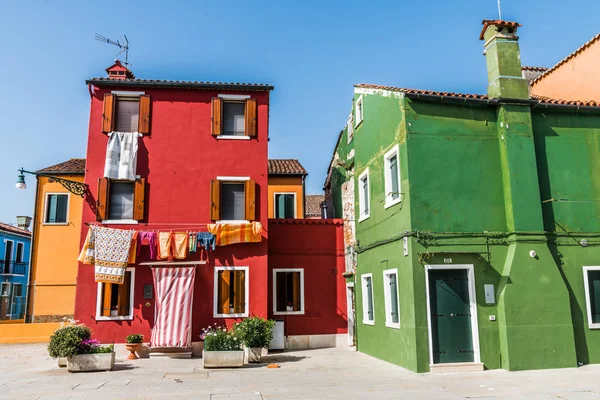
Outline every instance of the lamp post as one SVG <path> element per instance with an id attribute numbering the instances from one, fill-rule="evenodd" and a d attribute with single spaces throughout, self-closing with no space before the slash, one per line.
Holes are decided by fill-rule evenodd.
<path id="1" fill-rule="evenodd" d="M 27 187 L 25 180 L 25 173 L 37 176 L 47 177 L 50 183 L 55 182 L 59 183 L 70 192 L 74 194 L 79 196 L 84 197 L 87 189 L 87 184 L 75 181 L 65 179 L 54 176 L 49 174 L 45 174 L 41 173 L 28 171 L 21 168 L 19 171 L 17 182 L 14 188 L 21 189 L 26 189 Z"/>

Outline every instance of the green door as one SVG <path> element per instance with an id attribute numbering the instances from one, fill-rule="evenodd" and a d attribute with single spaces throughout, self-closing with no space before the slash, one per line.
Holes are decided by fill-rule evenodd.
<path id="1" fill-rule="evenodd" d="M 429 270 L 429 288 L 431 320 L 433 363 L 474 362 L 474 353 L 472 335 L 470 302 L 467 269 L 448 269 L 446 270 Z"/>

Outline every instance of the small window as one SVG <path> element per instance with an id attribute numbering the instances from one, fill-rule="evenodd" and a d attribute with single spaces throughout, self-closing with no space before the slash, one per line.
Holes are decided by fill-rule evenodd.
<path id="1" fill-rule="evenodd" d="M 355 121 L 355 126 L 358 126 L 363 120 L 364 111 L 363 106 L 363 100 L 362 95 L 361 95 L 356 102 L 355 111 L 355 116 L 356 114 Z"/>
<path id="2" fill-rule="evenodd" d="M 134 188 L 134 182 L 124 181 L 111 181 L 110 186 L 109 196 L 108 219 L 111 220 L 129 220 L 133 219 Z"/>
<path id="3" fill-rule="evenodd" d="M 248 317 L 248 267 L 215 267 L 215 317 Z"/>
<path id="4" fill-rule="evenodd" d="M 128 268 L 125 272 L 123 284 L 98 283 L 97 304 L 97 319 L 133 319 L 133 300 L 134 278 L 134 271 Z"/>
<path id="5" fill-rule="evenodd" d="M 304 314 L 304 300 L 303 296 L 304 288 L 304 269 L 274 269 L 274 280 L 273 284 L 274 290 L 274 315 L 289 314 Z"/>
<path id="6" fill-rule="evenodd" d="M 398 328 L 400 327 L 399 310 L 398 285 L 397 280 L 397 269 L 384 271 L 384 289 L 385 301 L 386 323 L 386 327 Z"/>
<path id="7" fill-rule="evenodd" d="M 67 215 L 69 195 L 67 194 L 47 194 L 46 199 L 46 210 L 45 223 L 50 224 L 63 224 L 67 223 Z"/>
<path id="8" fill-rule="evenodd" d="M 1 285 L 1 291 L 0 295 L 4 296 L 5 295 L 10 295 L 10 283 L 6 282 L 3 282 Z"/>
<path id="9" fill-rule="evenodd" d="M 296 218 L 296 207 L 295 194 L 275 193 L 275 218 Z"/>
<path id="10" fill-rule="evenodd" d="M 584 279 L 588 320 L 588 325 L 590 329 L 600 329 L 600 266 L 595 266 L 593 267 L 584 267 Z"/>
<path id="11" fill-rule="evenodd" d="M 138 130 L 140 105 L 139 98 L 131 98 L 118 96 L 117 100 L 115 114 L 116 121 L 115 130 L 118 132 L 137 132 Z"/>
<path id="12" fill-rule="evenodd" d="M 347 142 L 348 144 L 352 142 L 354 133 L 354 124 L 353 117 L 352 113 L 351 113 L 348 118 L 347 125 Z"/>
<path id="13" fill-rule="evenodd" d="M 237 221 L 245 219 L 245 184 L 242 182 L 221 182 L 221 219 L 229 221 Z"/>
<path id="14" fill-rule="evenodd" d="M 366 219 L 370 216 L 370 209 L 369 205 L 370 203 L 369 176 L 369 172 L 368 167 L 359 177 L 359 211 L 360 213 L 359 218 L 359 222 Z"/>
<path id="15" fill-rule="evenodd" d="M 384 169 L 385 191 L 385 208 L 391 207 L 401 201 L 400 176 L 398 152 L 398 147 L 397 145 L 384 155 Z"/>
<path id="16" fill-rule="evenodd" d="M 245 102 L 223 101 L 223 135 L 238 136 L 245 136 Z"/>
<path id="17" fill-rule="evenodd" d="M 24 255 L 24 244 L 18 241 L 16 249 L 16 253 L 15 257 L 16 259 L 16 263 L 23 263 Z"/>
<path id="18" fill-rule="evenodd" d="M 372 278 L 372 274 L 366 274 L 362 276 L 362 292 L 363 314 L 363 324 L 374 325 L 374 310 L 373 295 Z"/>
<path id="19" fill-rule="evenodd" d="M 22 285 L 20 284 L 13 284 L 13 296 L 16 297 L 22 297 L 23 295 Z"/>

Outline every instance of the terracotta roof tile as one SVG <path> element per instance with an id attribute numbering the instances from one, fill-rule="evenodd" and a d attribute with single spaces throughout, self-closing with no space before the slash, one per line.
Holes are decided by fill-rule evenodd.
<path id="1" fill-rule="evenodd" d="M 574 100 L 569 100 L 555 99 L 543 96 L 532 95 L 532 99 L 538 100 L 542 104 L 570 105 L 572 106 L 595 107 L 600 107 L 600 103 L 593 100 L 588 101 Z"/>
<path id="2" fill-rule="evenodd" d="M 268 171 L 269 175 L 308 175 L 307 171 L 304 168 L 297 159 L 268 159 Z"/>
<path id="3" fill-rule="evenodd" d="M 571 59 L 580 53 L 595 42 L 600 39 L 600 33 L 599 33 L 585 43 L 573 52 L 565 57 L 552 67 L 543 72 L 543 73 L 534 80 L 533 79 L 532 85 L 534 85 L 546 76 Z"/>
<path id="4" fill-rule="evenodd" d="M 306 195 L 305 198 L 305 210 L 306 217 L 321 217 L 321 203 L 325 201 L 325 195 Z"/>
<path id="5" fill-rule="evenodd" d="M 545 67 L 525 66 L 524 66 L 520 69 L 522 69 L 523 77 L 529 81 L 529 83 L 530 83 L 538 77 L 548 70 L 549 69 Z"/>
<path id="6" fill-rule="evenodd" d="M 38 170 L 37 172 L 41 173 L 52 174 L 85 174 L 85 168 L 86 158 L 72 158 L 70 160 Z"/>
<path id="7" fill-rule="evenodd" d="M 484 25 L 480 34 L 480 40 L 484 40 L 484 34 L 488 27 L 493 25 L 495 26 L 504 27 L 517 28 L 521 26 L 523 26 L 522 25 L 516 22 L 507 21 L 501 20 L 483 20 L 482 23 Z"/>
<path id="8" fill-rule="evenodd" d="M 31 236 L 31 231 L 30 231 L 10 225 L 4 223 L 0 223 L 0 231 L 6 231 L 12 233 L 20 234 L 22 235 Z"/>

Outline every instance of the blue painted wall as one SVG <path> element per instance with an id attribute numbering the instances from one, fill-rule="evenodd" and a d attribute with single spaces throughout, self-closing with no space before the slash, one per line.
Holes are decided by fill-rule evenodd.
<path id="1" fill-rule="evenodd" d="M 7 319 L 20 319 L 24 317 L 27 292 L 28 277 L 30 260 L 30 251 L 31 237 L 11 232 L 0 227 L 0 295 L 8 294 L 9 298 L 9 311 L 10 317 L 0 315 L 0 318 Z M 16 263 L 17 259 L 17 255 L 18 243 L 22 243 L 23 248 L 22 253 L 22 263 Z M 7 246 L 9 241 L 12 241 L 12 249 L 11 254 L 7 254 Z M 15 285 L 20 285 L 20 296 L 18 296 L 19 290 L 15 291 Z M 8 257 L 10 263 L 6 263 Z"/>

